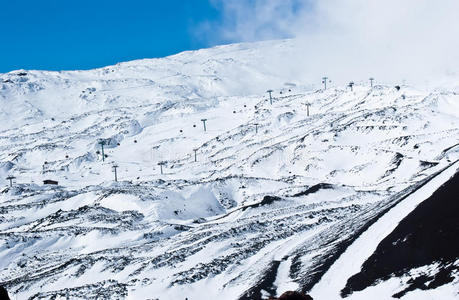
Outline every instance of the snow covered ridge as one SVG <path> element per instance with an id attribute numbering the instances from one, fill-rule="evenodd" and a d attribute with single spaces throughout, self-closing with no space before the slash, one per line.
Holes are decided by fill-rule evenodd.
<path id="1" fill-rule="evenodd" d="M 435 181 L 445 182 L 456 172 L 459 155 L 459 97 L 454 88 L 428 92 L 405 86 L 398 90 L 388 85 L 355 84 L 352 91 L 345 87 L 314 90 L 289 78 L 264 71 L 258 57 L 263 50 L 232 46 L 186 53 L 164 59 L 130 62 L 96 70 L 68 72 L 21 71 L 0 75 L 0 118 L 6 125 L 0 133 L 0 282 L 18 299 L 50 299 L 54 297 L 77 299 L 200 299 L 217 296 L 221 299 L 263 299 L 294 289 L 313 291 L 320 297 L 321 278 L 328 279 L 327 271 L 335 268 L 364 234 L 400 205 L 405 207 L 410 195 L 418 191 L 420 203 L 424 200 L 421 187 Z M 360 298 L 375 292 L 390 297 L 398 292 L 402 299 L 454 296 L 458 285 L 457 262 L 451 269 L 452 281 L 430 290 L 415 289 L 402 294 L 410 277 L 426 269 L 433 275 L 438 264 L 434 263 L 398 274 L 363 291 L 341 295 L 348 278 L 338 280 L 335 297 Z M 59 185 L 42 185 L 45 179 L 57 180 Z M 272 105 L 264 90 L 274 89 Z M 114 182 L 113 164 L 117 166 L 118 182 Z M 370 246 L 374 247 L 390 232 L 386 232 Z M 368 251 L 358 259 L 364 261 L 374 252 Z M 13 186 L 4 178 L 14 175 Z M 288 43 L 280 43 L 279 49 L 289 48 Z"/>
<path id="2" fill-rule="evenodd" d="M 97 69 L 84 71 L 64 71 L 60 72 L 19 70 L 0 75 L 0 117 L 3 122 L 2 128 L 10 128 L 40 120 L 57 119 L 67 119 L 72 115 L 94 110 L 148 104 L 170 100 L 184 100 L 224 96 L 247 95 L 263 92 L 266 86 L 281 87 L 298 83 L 298 76 L 288 73 L 288 64 L 285 60 L 294 49 L 294 43 L 290 40 L 248 44 L 236 44 L 186 52 L 164 58 L 137 60 Z M 270 63 L 266 64 L 265 59 L 269 59 Z"/>

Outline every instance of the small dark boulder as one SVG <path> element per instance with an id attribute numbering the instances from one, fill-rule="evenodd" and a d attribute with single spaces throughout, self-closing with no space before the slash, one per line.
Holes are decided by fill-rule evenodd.
<path id="1" fill-rule="evenodd" d="M 58 181 L 47 179 L 45 180 L 43 180 L 43 184 L 46 185 L 58 185 Z"/>
<path id="2" fill-rule="evenodd" d="M 313 300 L 313 298 L 309 295 L 305 294 L 295 291 L 288 291 L 284 293 L 278 298 L 271 298 L 268 300 Z"/>

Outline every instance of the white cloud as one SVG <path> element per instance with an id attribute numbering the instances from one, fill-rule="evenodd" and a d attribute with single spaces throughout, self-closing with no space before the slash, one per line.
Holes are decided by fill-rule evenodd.
<path id="1" fill-rule="evenodd" d="M 296 68 L 303 68 L 310 78 L 326 73 L 342 81 L 365 79 L 371 75 L 387 81 L 406 79 L 412 81 L 422 81 L 432 77 L 453 73 L 459 76 L 459 1 L 453 0 L 304 0 L 210 0 L 224 13 L 220 23 L 209 26 L 212 30 L 206 33 L 213 37 L 212 43 L 250 41 L 294 37 L 298 43 L 297 53 L 293 56 Z"/>
<path id="2" fill-rule="evenodd" d="M 252 1 L 234 0 L 220 1 L 222 0 L 212 0 L 213 3 L 223 11 L 223 19 L 220 28 L 220 37 L 226 40 L 243 41 L 250 41 L 264 39 L 269 39 L 289 36 L 291 33 L 291 20 L 299 19 L 301 11 L 296 11 L 295 7 L 298 1 L 292 0 L 272 0 L 268 1 L 256 0 Z"/>

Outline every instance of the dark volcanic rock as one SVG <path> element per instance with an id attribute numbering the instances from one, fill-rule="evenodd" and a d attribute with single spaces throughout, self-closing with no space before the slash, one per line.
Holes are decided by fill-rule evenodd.
<path id="1" fill-rule="evenodd" d="M 315 193 L 320 190 L 323 189 L 332 189 L 335 187 L 331 184 L 325 183 L 320 183 L 310 187 L 305 191 L 293 195 L 293 197 L 305 196 L 309 194 Z"/>
<path id="2" fill-rule="evenodd" d="M 420 289 L 432 289 L 453 281 L 452 273 L 459 271 L 459 268 L 453 264 L 459 258 L 459 223 L 457 217 L 457 212 L 459 208 L 459 202 L 457 197 L 459 193 L 459 173 L 442 186 L 429 198 L 422 203 L 403 220 L 392 233 L 385 238 L 378 246 L 376 250 L 363 265 L 361 272 L 351 277 L 342 291 L 343 297 L 355 291 L 361 291 L 381 280 L 386 280 L 393 276 L 401 276 L 408 273 L 412 269 L 439 263 L 435 274 L 420 275 L 408 281 L 408 288 L 392 296 L 399 298 L 411 290 Z"/>

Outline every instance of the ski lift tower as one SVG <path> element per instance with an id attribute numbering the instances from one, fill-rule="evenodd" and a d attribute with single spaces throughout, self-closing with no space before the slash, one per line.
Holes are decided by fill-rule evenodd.
<path id="1" fill-rule="evenodd" d="M 322 78 L 322 82 L 324 85 L 324 90 L 328 89 L 327 88 L 327 81 L 331 82 L 327 76 L 325 76 Z"/>
<path id="2" fill-rule="evenodd" d="M 162 162 L 158 162 L 159 167 L 160 165 L 161 175 L 163 175 L 163 166 L 167 163 L 164 161 L 160 161 Z"/>
<path id="3" fill-rule="evenodd" d="M 354 83 L 352 80 L 350 83 L 349 81 L 348 88 L 349 86 L 352 92 L 353 90 Z"/>
<path id="4" fill-rule="evenodd" d="M 119 181 L 117 179 L 117 169 L 119 166 L 115 164 L 112 166 L 112 167 L 114 171 L 115 181 L 115 182 Z"/>
<path id="5" fill-rule="evenodd" d="M 9 176 L 5 179 L 10 181 L 10 187 L 12 187 L 13 181 L 12 183 L 13 179 L 17 178 L 11 175 Z"/>
<path id="6" fill-rule="evenodd" d="M 267 90 L 267 93 L 269 93 L 270 99 L 270 103 L 272 106 L 272 94 L 273 90 Z"/>
<path id="7" fill-rule="evenodd" d="M 195 148 L 193 149 L 194 153 L 194 161 L 197 162 L 197 154 L 198 148 Z"/>
<path id="8" fill-rule="evenodd" d="M 203 121 L 204 130 L 206 133 L 206 123 L 207 119 L 201 119 L 202 123 Z"/>
<path id="9" fill-rule="evenodd" d="M 371 88 L 373 88 L 373 83 L 374 79 L 375 78 L 371 77 L 368 79 L 370 80 Z"/>
<path id="10" fill-rule="evenodd" d="M 307 109 L 307 115 L 309 118 L 309 109 L 311 105 L 308 101 L 305 105 L 306 105 Z"/>
<path id="11" fill-rule="evenodd" d="M 105 158 L 104 149 L 104 145 L 106 145 L 106 144 L 105 140 L 100 139 L 98 142 L 98 144 L 102 145 L 101 146 L 101 150 L 102 156 L 103 162 Z"/>

